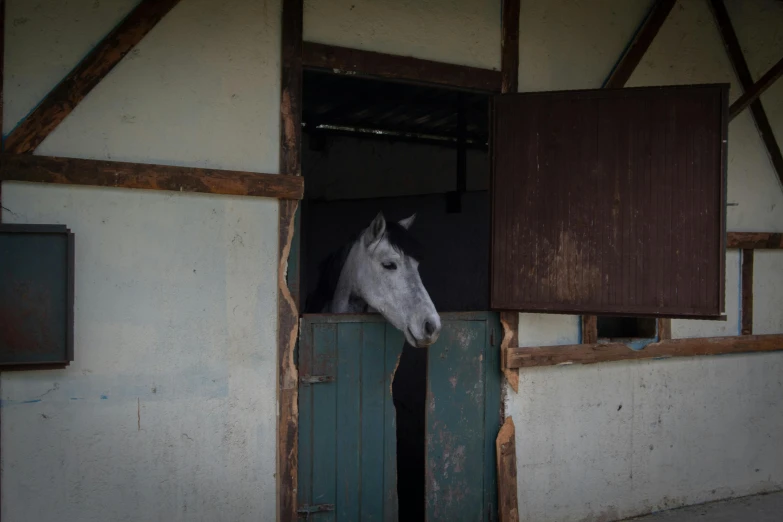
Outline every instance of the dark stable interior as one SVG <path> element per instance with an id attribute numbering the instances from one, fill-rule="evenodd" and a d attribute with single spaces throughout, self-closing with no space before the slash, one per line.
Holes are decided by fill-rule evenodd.
<path id="1" fill-rule="evenodd" d="M 300 219 L 300 289 L 305 313 L 322 313 L 307 307 L 307 296 L 316 288 L 321 262 L 368 225 L 380 210 L 388 220 L 400 220 L 416 212 L 417 216 L 410 232 L 424 245 L 424 257 L 419 265 L 422 280 L 439 312 L 478 311 L 489 310 L 489 163 L 487 153 L 488 123 L 487 95 L 418 85 L 367 79 L 305 70 L 303 86 L 303 174 L 305 178 L 305 194 Z M 399 520 L 425 520 L 425 441 L 428 349 L 417 349 L 406 344 L 394 377 L 392 394 L 396 410 L 398 498 Z"/>
<path id="2" fill-rule="evenodd" d="M 597 326 L 598 338 L 654 338 L 656 334 L 656 318 L 628 317 L 599 316 L 597 319 Z"/>

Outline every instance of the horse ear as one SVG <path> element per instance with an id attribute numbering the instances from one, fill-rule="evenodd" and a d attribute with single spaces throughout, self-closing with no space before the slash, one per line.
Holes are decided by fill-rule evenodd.
<path id="1" fill-rule="evenodd" d="M 410 216 L 409 217 L 399 221 L 398 224 L 400 225 L 407 230 L 412 225 L 415 220 L 416 216 L 416 212 Z"/>
<path id="2" fill-rule="evenodd" d="M 381 238 L 385 232 L 386 228 L 386 222 L 382 212 L 379 212 L 365 232 L 364 237 L 365 245 L 368 246 Z"/>

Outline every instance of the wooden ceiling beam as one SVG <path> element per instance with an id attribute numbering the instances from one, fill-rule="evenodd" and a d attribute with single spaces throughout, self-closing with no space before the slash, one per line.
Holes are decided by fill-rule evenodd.
<path id="1" fill-rule="evenodd" d="M 137 7 L 100 42 L 43 100 L 8 136 L 5 143 L 5 152 L 21 154 L 31 154 L 35 149 L 74 109 L 84 98 L 171 9 L 178 4 L 180 0 L 142 0 Z"/>
<path id="2" fill-rule="evenodd" d="M 638 65 L 665 21 L 677 0 L 657 0 L 653 6 L 631 42 L 603 84 L 603 88 L 623 88 Z"/>

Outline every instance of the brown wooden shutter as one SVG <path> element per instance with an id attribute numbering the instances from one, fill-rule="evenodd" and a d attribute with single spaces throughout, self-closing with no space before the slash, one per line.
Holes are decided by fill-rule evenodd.
<path id="1" fill-rule="evenodd" d="M 717 317 L 724 311 L 726 142 L 727 136 L 728 85 L 706 85 L 497 95 L 492 102 L 492 219 L 491 304 L 493 309 L 543 312 L 669 316 L 674 317 Z"/>

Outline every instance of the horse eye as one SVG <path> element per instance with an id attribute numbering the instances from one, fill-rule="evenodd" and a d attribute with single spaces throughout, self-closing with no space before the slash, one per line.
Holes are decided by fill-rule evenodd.
<path id="1" fill-rule="evenodd" d="M 386 263 L 382 263 L 383 268 L 389 270 L 396 270 L 397 266 L 396 263 L 392 262 L 384 262 Z"/>

